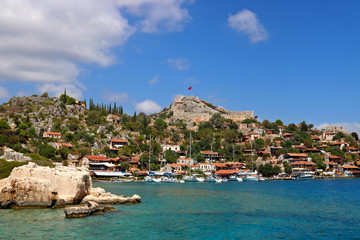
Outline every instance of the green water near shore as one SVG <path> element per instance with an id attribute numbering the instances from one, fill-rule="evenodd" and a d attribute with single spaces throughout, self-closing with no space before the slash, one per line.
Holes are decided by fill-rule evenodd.
<path id="1" fill-rule="evenodd" d="M 128 184 L 112 183 L 94 183 L 94 187 L 99 186 L 113 193 L 128 195 L 139 194 L 142 198 L 142 203 L 138 205 L 121 205 L 115 206 L 117 211 L 100 215 L 77 219 L 65 219 L 63 209 L 40 209 L 0 210 L 0 239 L 359 239 L 358 234 L 360 223 L 360 209 L 357 205 L 360 201 L 360 179 L 345 179 L 340 180 L 284 181 L 271 181 L 248 183 L 237 183 L 215 184 L 204 183 L 164 184 L 132 183 Z"/>

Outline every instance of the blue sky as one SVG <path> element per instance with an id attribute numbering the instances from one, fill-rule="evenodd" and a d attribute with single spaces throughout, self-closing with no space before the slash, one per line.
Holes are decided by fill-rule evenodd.
<path id="1" fill-rule="evenodd" d="M 10 96 L 38 94 L 47 91 L 52 95 L 59 95 L 64 89 L 80 99 L 91 98 L 99 102 L 115 102 L 124 106 L 125 111 L 131 114 L 135 111 L 155 112 L 170 105 L 176 95 L 194 95 L 230 110 L 254 110 L 259 119 L 281 119 L 286 123 L 305 121 L 317 125 L 336 124 L 345 126 L 350 131 L 360 131 L 359 89 L 360 83 L 360 1 L 261 1 L 169 0 L 109 1 L 104 4 L 94 0 L 88 1 L 53 3 L 43 0 L 32 6 L 26 1 L 18 1 L 16 5 L 9 0 L 3 3 L 6 14 L 0 17 L 0 62 L 0 101 L 5 102 Z M 190 85 L 192 90 L 187 90 Z"/>

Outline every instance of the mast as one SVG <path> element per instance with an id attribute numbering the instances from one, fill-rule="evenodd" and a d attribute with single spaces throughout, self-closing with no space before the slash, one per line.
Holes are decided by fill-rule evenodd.
<path id="1" fill-rule="evenodd" d="M 252 148 L 252 140 L 251 143 L 251 163 L 252 173 L 253 171 L 253 164 L 252 157 L 253 153 Z"/>
<path id="2" fill-rule="evenodd" d="M 149 150 L 149 165 L 148 167 L 149 171 L 149 175 L 150 173 L 150 162 L 151 148 L 151 137 L 150 135 L 150 139 Z"/>
<path id="3" fill-rule="evenodd" d="M 192 139 L 191 130 L 190 132 L 190 160 L 191 158 L 191 145 Z"/>
<path id="4" fill-rule="evenodd" d="M 234 143 L 233 145 L 233 163 L 234 161 Z"/>

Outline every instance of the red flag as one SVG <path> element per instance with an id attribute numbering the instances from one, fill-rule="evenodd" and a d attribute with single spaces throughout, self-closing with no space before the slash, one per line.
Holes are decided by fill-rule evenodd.
<path id="1" fill-rule="evenodd" d="M 192 90 L 192 86 L 191 85 L 188 89 L 188 90 Z"/>

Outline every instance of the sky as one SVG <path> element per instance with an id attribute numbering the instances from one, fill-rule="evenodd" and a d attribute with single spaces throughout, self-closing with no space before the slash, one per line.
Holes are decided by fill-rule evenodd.
<path id="1" fill-rule="evenodd" d="M 286 124 L 305 121 L 319 127 L 334 125 L 344 126 L 347 131 L 360 133 L 360 14 L 360 2 L 356 0 L 319 0 L 315 1 L 261 0 L 109 0 L 105 1 L 91 0 L 36 1 L 22 0 L 2 0 L 0 20 L 0 102 L 6 102 L 13 96 L 26 96 L 48 92 L 50 96 L 58 96 L 65 91 L 80 100 L 93 98 L 95 102 L 104 103 L 114 102 L 124 107 L 124 111 L 132 115 L 134 112 L 157 113 L 171 104 L 174 98 L 180 95 L 193 95 L 230 110 L 239 111 L 253 110 L 260 120 L 266 119 L 273 121 L 280 119 Z"/>

